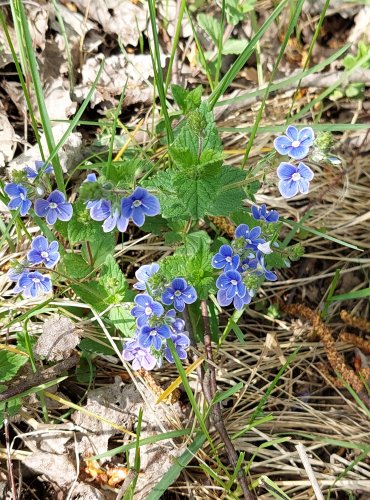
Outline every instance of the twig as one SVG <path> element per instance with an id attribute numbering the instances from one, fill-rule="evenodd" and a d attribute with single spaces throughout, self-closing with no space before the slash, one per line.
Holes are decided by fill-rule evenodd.
<path id="1" fill-rule="evenodd" d="M 12 495 L 13 500 L 17 500 L 17 495 L 16 488 L 13 471 L 13 464 L 11 459 L 10 450 L 9 427 L 8 413 L 6 409 L 5 413 L 4 422 L 4 430 L 6 445 L 7 461 L 8 479 L 11 487 Z"/>
<path id="2" fill-rule="evenodd" d="M 79 355 L 72 355 L 72 356 L 60 362 L 45 370 L 39 375 L 30 376 L 25 380 L 19 382 L 9 389 L 1 393 L 0 394 L 0 402 L 4 401 L 21 393 L 35 386 L 37 386 L 55 378 L 65 371 L 66 371 L 77 365 L 80 359 Z"/>
<path id="3" fill-rule="evenodd" d="M 210 419 L 218 432 L 225 446 L 230 465 L 235 469 L 237 465 L 238 456 L 233 444 L 229 436 L 223 419 L 220 402 L 212 405 L 210 416 Z M 208 363 L 207 376 L 201 380 L 203 390 L 208 403 L 211 405 L 213 399 L 217 392 L 217 386 L 215 369 L 212 363 Z M 207 360 L 212 361 L 212 350 L 210 326 L 208 314 L 207 303 L 204 299 L 201 302 L 201 310 L 204 328 L 204 343 L 206 356 Z M 253 500 L 255 497 L 248 487 L 248 481 L 242 468 L 240 468 L 237 475 L 239 483 L 242 489 L 244 498 L 248 500 Z"/>

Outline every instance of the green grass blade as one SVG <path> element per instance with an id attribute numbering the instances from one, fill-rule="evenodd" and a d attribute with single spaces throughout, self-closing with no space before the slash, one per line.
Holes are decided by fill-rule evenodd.
<path id="1" fill-rule="evenodd" d="M 287 3 L 287 0 L 282 0 L 280 3 L 266 21 L 252 38 L 247 46 L 239 56 L 234 63 L 208 98 L 208 102 L 211 109 L 214 107 L 220 98 L 225 92 L 247 61 L 252 54 L 258 41 L 282 11 Z"/>
<path id="2" fill-rule="evenodd" d="M 278 91 L 285 88 L 285 87 L 303 79 L 303 78 L 312 74 L 316 72 L 320 72 L 327 66 L 342 56 L 351 46 L 351 44 L 346 44 L 323 61 L 306 70 L 295 75 L 291 76 L 271 85 L 270 92 Z M 231 98 L 225 99 L 216 103 L 216 107 L 219 106 L 223 106 L 229 104 L 233 104 L 237 102 L 242 102 L 249 99 L 263 95 L 266 87 L 261 88 L 252 92 L 244 93 L 242 95 Z M 284 128 L 281 129 L 285 131 L 286 126 L 284 124 Z"/>
<path id="3" fill-rule="evenodd" d="M 357 299 L 365 298 L 370 297 L 370 287 L 359 290 L 347 293 L 333 296 L 330 299 L 330 301 L 339 301 Z"/>
<path id="4" fill-rule="evenodd" d="M 250 135 L 242 164 L 242 168 L 244 168 L 248 159 L 250 151 L 251 151 L 258 127 L 264 111 L 266 102 L 268 98 L 273 81 L 279 65 L 284 53 L 289 40 L 294 30 L 297 25 L 300 14 L 305 0 L 299 0 L 294 10 L 287 29 L 282 45 L 281 45 L 277 59 L 273 67 L 269 81 L 264 93 L 262 101 L 260 106 L 253 126 Z"/>
<path id="5" fill-rule="evenodd" d="M 161 67 L 160 48 L 158 37 L 156 22 L 156 17 L 155 4 L 154 0 L 148 0 L 148 4 L 154 45 L 153 69 L 155 76 L 155 80 L 160 101 L 161 105 L 161 109 L 164 118 L 167 135 L 168 142 L 172 142 L 174 137 L 173 134 L 171 123 L 168 112 L 162 71 Z"/>
<path id="6" fill-rule="evenodd" d="M 165 88 L 165 94 L 166 94 L 171 81 L 172 70 L 174 58 L 177 50 L 181 31 L 182 20 L 183 18 L 186 6 L 186 0 L 181 0 L 178 15 L 175 31 L 174 37 L 172 41 L 172 46 L 168 68 L 166 77 Z"/>
<path id="7" fill-rule="evenodd" d="M 25 55 L 34 90 L 41 121 L 48 149 L 50 155 L 54 151 L 55 145 L 51 124 L 45 102 L 43 92 L 38 66 L 34 50 L 24 7 L 21 0 L 11 0 L 10 3 L 13 17 L 14 25 L 17 25 L 22 35 L 18 42 L 20 50 L 24 50 Z M 65 193 L 65 189 L 62 168 L 58 157 L 55 155 L 52 162 L 57 186 L 61 192 Z M 28 71 L 25 66 L 26 75 Z"/>
<path id="8" fill-rule="evenodd" d="M 302 229 L 310 233 L 320 237 L 328 240 L 349 248 L 360 251 L 364 251 L 363 250 L 355 245 L 352 244 L 340 239 L 334 237 L 317 230 L 309 227 L 297 222 L 292 221 L 288 219 L 281 218 L 280 220 L 289 226 L 296 227 L 298 226 L 299 229 Z"/>
<path id="9" fill-rule="evenodd" d="M 148 495 L 146 500 L 159 500 L 162 496 L 168 489 L 176 480 L 179 476 L 181 472 L 189 463 L 194 457 L 197 452 L 203 445 L 206 439 L 206 438 L 202 433 L 198 433 L 195 437 L 192 443 L 181 456 L 180 456 L 157 484 Z"/>

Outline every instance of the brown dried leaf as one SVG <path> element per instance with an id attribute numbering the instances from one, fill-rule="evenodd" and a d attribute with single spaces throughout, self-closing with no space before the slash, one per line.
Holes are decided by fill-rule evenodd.
<path id="1" fill-rule="evenodd" d="M 55 316 L 46 321 L 43 326 L 43 332 L 38 339 L 34 352 L 40 357 L 46 358 L 50 361 L 59 361 L 69 356 L 73 351 L 80 339 L 79 335 L 81 331 L 77 330 L 73 322 L 68 318 L 60 316 Z"/>
<path id="2" fill-rule="evenodd" d="M 124 46 L 129 45 L 137 46 L 141 32 L 146 28 L 148 14 L 146 2 L 136 5 L 129 0 L 74 0 L 74 3 L 85 16 L 86 13 L 88 18 L 101 24 L 105 33 L 117 35 L 121 38 Z"/>

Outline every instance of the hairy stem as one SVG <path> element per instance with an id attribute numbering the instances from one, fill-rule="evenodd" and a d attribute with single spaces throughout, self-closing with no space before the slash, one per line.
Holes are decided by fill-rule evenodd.
<path id="1" fill-rule="evenodd" d="M 208 363 L 208 368 L 206 376 L 201 379 L 202 387 L 207 401 L 210 406 L 217 391 L 217 386 L 215 369 L 212 363 L 212 350 L 210 326 L 207 303 L 204 299 L 201 303 L 201 308 L 204 330 L 204 342 L 206 357 L 211 363 Z M 224 444 L 230 465 L 235 469 L 238 460 L 238 456 L 233 444 L 229 436 L 223 419 L 222 410 L 220 403 L 215 403 L 212 407 L 210 415 L 210 420 L 218 432 Z M 244 498 L 248 500 L 253 500 L 255 497 L 248 487 L 248 481 L 243 469 L 240 467 L 237 477 L 242 490 Z"/>

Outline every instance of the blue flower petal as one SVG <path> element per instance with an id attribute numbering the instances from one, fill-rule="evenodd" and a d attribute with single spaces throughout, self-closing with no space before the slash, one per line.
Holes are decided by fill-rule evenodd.
<path id="1" fill-rule="evenodd" d="M 313 171 L 306 165 L 302 162 L 299 162 L 298 168 L 298 172 L 301 176 L 303 178 L 309 181 L 310 181 L 313 179 L 314 175 Z"/>
<path id="2" fill-rule="evenodd" d="M 315 138 L 313 130 L 311 127 L 303 127 L 299 132 L 298 139 L 301 143 L 308 147 L 312 145 L 314 141 Z"/>
<path id="3" fill-rule="evenodd" d="M 297 167 L 289 163 L 285 162 L 281 162 L 277 169 L 277 175 L 279 179 L 284 180 L 291 180 L 293 174 L 297 172 Z"/>
<path id="4" fill-rule="evenodd" d="M 274 148 L 282 155 L 288 155 L 291 148 L 291 144 L 293 142 L 288 138 L 285 136 L 280 136 L 274 140 Z"/>
<path id="5" fill-rule="evenodd" d="M 282 196 L 287 199 L 295 196 L 298 192 L 298 183 L 294 181 L 290 180 L 280 180 L 278 186 L 279 190 Z"/>
<path id="6" fill-rule="evenodd" d="M 304 145 L 305 144 L 300 144 L 299 146 L 295 147 L 292 146 L 288 154 L 293 158 L 297 160 L 305 158 L 308 154 L 309 150 L 309 147 Z"/>
<path id="7" fill-rule="evenodd" d="M 298 187 L 299 191 L 303 194 L 307 194 L 309 191 L 309 181 L 303 178 L 302 178 L 298 181 Z"/>
<path id="8" fill-rule="evenodd" d="M 49 196 L 46 200 L 50 203 L 54 203 L 58 204 L 65 203 L 65 196 L 62 192 L 58 190 L 54 190 Z"/>
<path id="9" fill-rule="evenodd" d="M 286 132 L 287 137 L 292 141 L 296 141 L 299 140 L 299 134 L 298 129 L 294 126 L 288 126 Z"/>
<path id="10" fill-rule="evenodd" d="M 43 199 L 37 199 L 35 202 L 34 207 L 35 213 L 40 217 L 45 217 L 49 209 L 49 202 Z"/>
<path id="11" fill-rule="evenodd" d="M 57 219 L 57 213 L 56 209 L 51 209 L 49 206 L 49 208 L 46 215 L 46 220 L 49 225 L 54 225 Z"/>
<path id="12" fill-rule="evenodd" d="M 140 227 L 144 224 L 145 220 L 145 216 L 143 208 L 141 206 L 133 209 L 132 218 L 133 221 L 136 226 Z"/>
<path id="13" fill-rule="evenodd" d="M 60 203 L 56 209 L 58 218 L 62 221 L 69 221 L 72 217 L 73 213 L 73 209 L 71 204 L 69 203 L 62 203 L 61 205 Z"/>
<path id="14" fill-rule="evenodd" d="M 28 212 L 31 207 L 32 203 L 31 200 L 27 199 L 26 199 L 22 201 L 20 210 L 20 214 L 21 216 L 25 216 Z"/>

